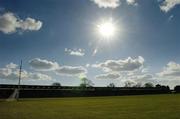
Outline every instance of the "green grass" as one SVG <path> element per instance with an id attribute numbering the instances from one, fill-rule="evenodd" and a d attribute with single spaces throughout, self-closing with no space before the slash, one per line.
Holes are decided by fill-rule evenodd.
<path id="1" fill-rule="evenodd" d="M 157 95 L 135 96 L 129 96 L 107 97 L 92 97 L 86 98 L 88 97 L 76 98 L 68 98 L 48 99 L 30 99 L 22 100 L 18 102 L 10 102 L 0 101 L 0 119 L 180 119 L 180 95 L 170 94 L 172 95 Z"/>

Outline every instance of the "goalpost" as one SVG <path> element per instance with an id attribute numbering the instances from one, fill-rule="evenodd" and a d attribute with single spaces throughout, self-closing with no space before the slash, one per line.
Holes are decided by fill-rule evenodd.
<path id="1" fill-rule="evenodd" d="M 19 70 L 19 74 L 18 85 L 14 90 L 12 94 L 8 97 L 7 101 L 12 101 L 17 100 L 18 101 L 19 100 L 20 90 L 21 86 L 20 88 L 21 84 L 21 79 L 22 65 L 22 61 L 21 59 Z"/>

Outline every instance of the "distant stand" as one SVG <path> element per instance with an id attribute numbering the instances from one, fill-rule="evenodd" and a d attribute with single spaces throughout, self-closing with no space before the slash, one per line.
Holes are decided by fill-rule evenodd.
<path id="1" fill-rule="evenodd" d="M 16 101 L 14 100 L 18 101 L 19 99 L 20 92 L 21 80 L 22 64 L 22 59 L 20 63 L 19 74 L 18 87 L 14 89 L 13 93 L 8 97 L 9 98 L 5 100 L 7 101 Z"/>

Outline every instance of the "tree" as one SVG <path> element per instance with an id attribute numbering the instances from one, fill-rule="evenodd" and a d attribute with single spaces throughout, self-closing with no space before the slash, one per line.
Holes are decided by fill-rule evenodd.
<path id="1" fill-rule="evenodd" d="M 60 86 L 62 85 L 58 82 L 54 82 L 53 84 L 52 82 L 52 86 Z"/>
<path id="2" fill-rule="evenodd" d="M 159 88 L 161 88 L 161 86 L 162 85 L 158 84 L 154 87 Z"/>
<path id="3" fill-rule="evenodd" d="M 114 88 L 115 86 L 115 84 L 114 83 L 110 83 L 110 84 L 106 86 L 109 87 Z"/>
<path id="4" fill-rule="evenodd" d="M 125 86 L 123 87 L 134 87 L 132 86 L 136 83 L 135 82 L 131 81 L 125 81 Z"/>
<path id="5" fill-rule="evenodd" d="M 136 87 L 137 88 L 142 87 L 142 84 L 139 82 L 132 87 Z"/>
<path id="6" fill-rule="evenodd" d="M 93 82 L 85 77 L 80 80 L 82 80 L 82 84 L 81 82 L 80 87 L 84 88 L 87 87 L 91 87 L 95 84 Z"/>
<path id="7" fill-rule="evenodd" d="M 158 84 L 154 87 L 159 88 L 169 90 L 170 90 L 169 86 L 167 85 L 168 86 Z"/>
<path id="8" fill-rule="evenodd" d="M 153 83 L 149 82 L 147 83 L 146 84 L 145 82 L 144 87 L 149 88 L 154 87 Z"/>

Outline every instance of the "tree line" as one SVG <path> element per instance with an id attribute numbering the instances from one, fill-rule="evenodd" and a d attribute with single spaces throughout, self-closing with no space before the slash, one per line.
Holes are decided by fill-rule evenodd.
<path id="1" fill-rule="evenodd" d="M 159 84 L 154 85 L 153 83 L 149 82 L 143 84 L 141 83 L 135 83 L 131 81 L 125 81 L 124 83 L 124 87 L 129 88 L 134 88 L 132 87 L 137 88 L 143 87 L 146 88 L 154 88 L 152 87 L 160 88 L 164 87 L 165 88 L 170 89 L 169 86 L 167 86 Z M 81 79 L 81 83 L 80 83 L 79 87 L 84 88 L 89 87 L 93 87 L 94 85 L 94 83 L 90 80 L 89 79 L 84 77 L 84 78 Z M 112 88 L 118 87 L 114 84 L 116 83 L 109 83 L 107 86 L 107 87 Z M 51 86 L 62 86 L 61 83 L 57 82 L 55 82 L 51 84 L 53 85 Z"/>

